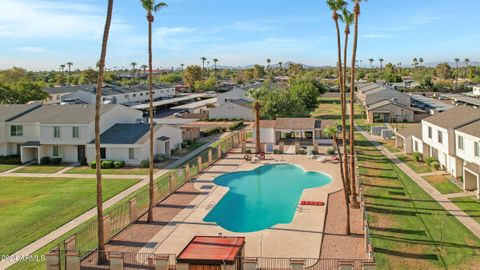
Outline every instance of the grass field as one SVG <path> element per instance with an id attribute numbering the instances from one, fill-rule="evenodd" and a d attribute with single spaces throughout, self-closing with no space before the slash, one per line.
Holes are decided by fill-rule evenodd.
<path id="1" fill-rule="evenodd" d="M 396 166 L 361 136 L 357 136 L 360 172 L 363 185 L 375 256 L 378 269 L 476 269 L 480 263 L 480 240 L 453 216 L 449 215 L 439 204 Z"/>
<path id="2" fill-rule="evenodd" d="M 400 154 L 396 156 L 414 171 L 419 174 L 432 172 L 432 168 L 423 162 L 419 162 L 415 161 L 411 155 Z"/>
<path id="3" fill-rule="evenodd" d="M 78 179 L 42 178 L 1 177 L 2 188 L 0 190 L 0 231 L 0 254 L 10 254 L 52 231 L 95 206 L 96 202 L 96 179 Z M 125 180 L 103 179 L 104 201 L 138 182 L 138 180 Z"/>
<path id="4" fill-rule="evenodd" d="M 102 174 L 115 175 L 148 175 L 149 168 L 122 168 L 120 169 L 102 169 Z M 68 174 L 96 174 L 96 170 L 86 166 L 81 166 L 83 167 L 77 167 L 69 170 L 64 173 Z M 154 174 L 156 171 L 158 170 L 154 170 Z"/>
<path id="5" fill-rule="evenodd" d="M 464 197 L 460 198 L 456 198 L 450 199 L 455 204 L 466 213 L 474 219 L 479 223 L 480 223 L 480 201 L 472 197 Z"/>
<path id="6" fill-rule="evenodd" d="M 463 191 L 455 184 L 450 181 L 450 177 L 445 175 L 434 175 L 432 176 L 428 176 L 422 177 L 428 182 L 436 189 L 441 193 L 443 194 L 458 193 Z"/>
<path id="7" fill-rule="evenodd" d="M 7 171 L 16 167 L 18 166 L 16 165 L 10 165 L 0 164 L 0 173 Z"/>
<path id="8" fill-rule="evenodd" d="M 52 166 L 32 165 L 30 166 L 24 166 L 24 167 L 20 169 L 15 171 L 14 173 L 54 173 L 59 171 L 64 168 L 66 167 L 61 165 L 56 166 Z"/>

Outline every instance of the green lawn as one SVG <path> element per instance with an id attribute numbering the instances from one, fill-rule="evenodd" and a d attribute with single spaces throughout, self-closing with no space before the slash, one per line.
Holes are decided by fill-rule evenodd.
<path id="1" fill-rule="evenodd" d="M 409 155 L 402 154 L 398 154 L 397 157 L 414 171 L 417 173 L 421 174 L 424 173 L 428 173 L 432 172 L 432 168 L 423 162 L 418 162 L 413 159 L 413 156 Z"/>
<path id="2" fill-rule="evenodd" d="M 0 177 L 1 187 L 0 192 L 0 254 L 10 254 L 52 231 L 94 207 L 96 203 L 96 179 L 78 179 L 44 178 Z M 138 180 L 125 180 L 103 179 L 104 200 L 106 200 L 138 182 Z"/>
<path id="3" fill-rule="evenodd" d="M 13 169 L 14 168 L 18 166 L 16 165 L 12 165 L 0 164 L 0 173 Z"/>
<path id="4" fill-rule="evenodd" d="M 479 223 L 480 223 L 480 201 L 472 197 L 464 197 L 460 198 L 455 198 L 449 199 L 454 203 L 461 209 L 474 219 Z"/>
<path id="5" fill-rule="evenodd" d="M 61 165 L 56 166 L 52 166 L 48 165 L 47 166 L 37 165 L 32 165 L 30 166 L 24 166 L 24 167 L 20 169 L 15 171 L 14 173 L 48 173 L 48 174 L 57 172 L 66 167 Z"/>
<path id="6" fill-rule="evenodd" d="M 423 177 L 429 183 L 442 194 L 446 194 L 462 192 L 462 191 L 457 185 L 453 183 L 449 180 L 450 178 L 449 176 L 441 175 L 435 175 L 431 176 L 427 176 Z"/>
<path id="7" fill-rule="evenodd" d="M 389 139 L 383 139 L 385 140 L 381 141 L 383 147 L 384 147 L 390 151 L 392 153 L 399 153 L 400 151 L 400 149 L 395 146 L 395 140 Z"/>
<path id="8" fill-rule="evenodd" d="M 102 174 L 115 175 L 148 175 L 149 168 L 122 168 L 120 169 L 102 169 Z M 77 167 L 69 170 L 64 173 L 68 174 L 96 174 L 96 170 L 86 166 L 81 166 L 83 167 Z M 154 174 L 156 171 L 155 169 Z"/>
<path id="9" fill-rule="evenodd" d="M 474 269 L 479 265 L 480 245 L 480 240 L 445 210 L 413 181 L 388 159 L 378 151 L 363 136 L 357 135 L 357 145 L 361 179 L 362 179 L 374 251 L 378 269 Z"/>

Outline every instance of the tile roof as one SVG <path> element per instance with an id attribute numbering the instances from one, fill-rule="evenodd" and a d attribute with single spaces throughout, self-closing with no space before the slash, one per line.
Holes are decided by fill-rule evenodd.
<path id="1" fill-rule="evenodd" d="M 37 109 L 14 119 L 10 122 L 17 123 L 34 123 L 38 122 L 42 124 L 72 124 L 70 123 L 87 124 L 94 121 L 95 111 L 95 104 L 83 104 L 81 105 L 75 104 L 73 105 L 43 105 Z M 105 104 L 101 106 L 101 115 L 117 106 L 121 106 L 123 105 Z"/>
<path id="2" fill-rule="evenodd" d="M 260 120 L 260 127 L 263 128 L 288 129 L 289 130 L 305 130 L 318 129 L 325 126 L 321 123 L 326 120 L 321 120 L 313 118 L 278 118 L 275 120 Z M 326 124 L 330 125 L 333 123 L 327 122 Z"/>
<path id="3" fill-rule="evenodd" d="M 423 119 L 423 121 L 427 122 L 446 129 L 460 127 L 480 119 L 480 109 L 470 107 L 462 106 L 457 106 L 451 109 L 434 115 Z"/>
<path id="4" fill-rule="evenodd" d="M 383 107 L 387 105 L 394 105 L 402 108 L 408 110 L 420 112 L 424 112 L 424 111 L 418 108 L 410 107 L 403 105 L 399 103 L 396 103 L 390 100 L 384 100 L 370 105 L 366 108 L 369 110 L 372 110 L 377 109 Z"/>

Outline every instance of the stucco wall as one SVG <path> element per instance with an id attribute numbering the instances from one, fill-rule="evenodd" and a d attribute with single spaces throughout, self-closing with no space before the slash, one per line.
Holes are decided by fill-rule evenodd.
<path id="1" fill-rule="evenodd" d="M 238 105 L 234 103 L 226 103 L 218 107 L 209 109 L 209 118 L 212 119 L 219 119 L 224 118 L 233 119 L 254 120 L 255 118 L 255 114 L 252 108 L 248 108 L 243 106 Z"/>

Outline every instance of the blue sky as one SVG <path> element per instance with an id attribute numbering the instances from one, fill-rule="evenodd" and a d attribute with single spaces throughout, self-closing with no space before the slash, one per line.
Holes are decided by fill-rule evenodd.
<path id="1" fill-rule="evenodd" d="M 221 65 L 265 64 L 265 58 L 271 58 L 273 63 L 291 61 L 314 65 L 334 65 L 336 60 L 336 40 L 334 24 L 324 0 L 244 0 L 240 1 L 226 0 L 167 0 L 169 7 L 157 14 L 154 26 L 154 67 L 167 67 L 201 63 L 199 57 L 219 58 Z M 478 20 L 479 0 L 370 0 L 362 5 L 358 57 L 366 64 L 368 58 L 384 58 L 386 62 L 410 64 L 413 57 L 424 58 L 425 62 L 450 61 L 455 57 L 468 58 L 473 61 L 480 60 L 480 35 Z M 79 68 L 94 66 L 99 54 L 106 4 L 106 0 L 0 0 L 0 69 L 18 65 L 32 70 L 45 69 L 57 69 L 60 64 L 71 61 Z M 147 28 L 144 11 L 137 0 L 115 0 L 114 16 L 107 60 L 109 68 L 127 66 L 133 61 L 143 65 L 147 58 Z"/>

